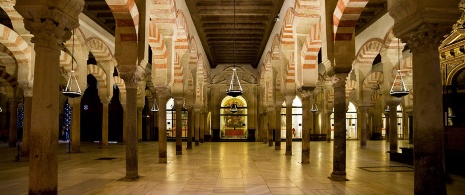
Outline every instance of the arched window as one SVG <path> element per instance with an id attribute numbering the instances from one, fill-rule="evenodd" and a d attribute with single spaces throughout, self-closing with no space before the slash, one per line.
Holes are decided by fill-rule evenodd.
<path id="1" fill-rule="evenodd" d="M 300 99 L 296 96 L 292 103 L 292 120 L 293 138 L 302 138 L 302 103 Z M 281 138 L 284 139 L 286 138 L 286 106 L 285 102 L 283 102 L 281 110 Z"/>
<path id="2" fill-rule="evenodd" d="M 358 139 L 357 124 L 357 111 L 356 107 L 353 103 L 349 101 L 348 109 L 346 113 L 346 139 Z M 334 139 L 334 109 L 333 107 L 333 112 L 331 115 L 331 139 Z"/>
<path id="3" fill-rule="evenodd" d="M 167 127 L 166 125 L 167 131 L 167 137 L 168 139 L 177 137 L 176 136 L 176 109 L 174 103 L 174 99 L 173 98 L 169 99 L 166 105 L 166 112 Z M 187 132 L 188 124 L 187 126 L 188 120 L 188 113 L 187 109 L 183 105 L 181 117 L 182 127 L 182 138 L 187 138 Z"/>
<path id="4" fill-rule="evenodd" d="M 241 96 L 235 97 L 227 96 L 221 101 L 220 116 L 220 124 L 221 128 L 220 135 L 221 139 L 247 139 L 247 103 L 245 99 Z M 237 104 L 237 111 L 230 111 L 233 104 Z"/>

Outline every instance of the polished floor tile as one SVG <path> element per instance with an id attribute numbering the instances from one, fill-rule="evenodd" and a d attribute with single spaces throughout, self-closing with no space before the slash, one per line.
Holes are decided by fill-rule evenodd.
<path id="1" fill-rule="evenodd" d="M 164 194 L 188 194 L 323 194 L 327 195 L 338 194 L 413 194 L 413 167 L 408 165 L 389 161 L 387 150 L 390 144 L 385 141 L 369 141 L 367 149 L 359 149 L 359 141 L 347 141 L 347 182 L 337 182 L 327 179 L 332 171 L 332 143 L 320 142 L 311 142 L 311 151 L 310 164 L 301 164 L 301 142 L 293 142 L 293 155 L 289 156 L 285 155 L 285 145 L 283 141 L 281 151 L 262 143 L 240 142 L 215 143 L 207 142 L 193 148 L 193 150 L 183 150 L 183 155 L 175 155 L 175 145 L 172 141 L 168 143 L 168 164 L 158 164 L 158 142 L 147 142 L 139 143 L 139 172 L 140 178 L 136 181 L 127 181 L 123 179 L 125 175 L 125 149 L 123 145 L 116 144 L 101 148 L 96 144 L 82 143 L 82 153 L 67 153 L 68 145 L 64 144 L 59 144 L 59 181 L 58 186 L 59 194 Z M 6 143 L 0 143 L 0 194 L 27 194 L 29 168 L 27 162 L 13 162 L 17 152 L 16 148 L 9 148 Z M 465 191 L 465 177 L 449 175 L 452 182 L 447 184 L 449 194 L 459 194 Z M 399 146 L 410 146 L 406 141 L 399 141 Z M 108 160 L 96 160 L 102 158 Z"/>

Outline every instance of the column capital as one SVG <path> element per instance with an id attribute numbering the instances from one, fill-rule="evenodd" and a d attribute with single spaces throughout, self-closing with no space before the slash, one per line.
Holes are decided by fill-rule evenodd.
<path id="1" fill-rule="evenodd" d="M 23 91 L 25 97 L 32 97 L 33 95 L 33 83 L 28 81 L 25 81 L 21 82 L 20 80 L 19 85 L 20 87 Z"/>
<path id="2" fill-rule="evenodd" d="M 292 95 L 286 95 L 285 98 L 285 102 L 287 107 L 288 105 L 292 106 L 293 101 L 295 98 L 295 96 L 294 95 L 290 96 Z"/>
<path id="3" fill-rule="evenodd" d="M 450 26 L 443 25 L 437 24 L 425 24 L 416 30 L 410 33 L 402 39 L 404 43 L 405 41 L 413 53 L 427 51 L 437 49 L 440 45 L 441 42 L 446 34 L 447 34 L 451 31 Z"/>
<path id="4" fill-rule="evenodd" d="M 107 106 L 108 107 L 110 102 L 112 101 L 109 99 L 102 99 L 101 102 L 103 105 L 103 106 Z"/>
<path id="5" fill-rule="evenodd" d="M 184 103 L 184 97 L 174 97 L 174 100 L 175 106 L 179 105 L 183 105 Z"/>
<path id="6" fill-rule="evenodd" d="M 125 84 L 127 88 L 137 88 L 139 81 L 144 80 L 145 78 L 144 74 L 145 72 L 143 68 L 139 66 L 135 65 L 121 65 L 118 67 L 120 76 L 125 82 Z"/>
<path id="7" fill-rule="evenodd" d="M 156 93 L 157 98 L 165 98 L 167 99 L 171 97 L 170 89 L 167 87 L 155 87 Z"/>
<path id="8" fill-rule="evenodd" d="M 347 73 L 338 73 L 334 75 L 333 82 L 333 87 L 336 88 L 345 88 L 346 83 L 346 79 L 348 75 Z"/>
<path id="9" fill-rule="evenodd" d="M 29 1 L 19 0 L 14 7 L 21 15 L 24 19 L 25 28 L 33 34 L 32 42 L 37 46 L 43 46 L 61 50 L 63 42 L 71 37 L 71 29 L 76 29 L 79 25 L 78 15 L 82 12 L 84 5 L 84 0 L 57 0 L 47 1 L 43 0 Z"/>

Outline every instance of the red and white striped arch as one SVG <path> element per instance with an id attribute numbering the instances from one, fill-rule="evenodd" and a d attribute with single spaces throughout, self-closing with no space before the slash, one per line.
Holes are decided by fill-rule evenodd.
<path id="1" fill-rule="evenodd" d="M 13 88 L 17 86 L 18 82 L 17 83 L 17 78 L 11 75 L 5 71 L 1 70 L 0 71 L 0 78 L 4 79 L 4 80 L 10 84 Z"/>
<path id="2" fill-rule="evenodd" d="M 189 40 L 189 49 L 190 47 L 189 56 L 189 70 L 195 70 L 197 69 L 198 61 L 198 48 L 197 43 L 194 37 L 192 35 L 191 38 Z"/>
<path id="3" fill-rule="evenodd" d="M 294 57 L 295 53 L 292 53 L 291 56 L 290 60 L 287 64 L 286 71 L 286 76 L 285 83 L 288 84 L 295 84 L 295 73 L 296 69 L 295 66 L 295 62 Z"/>
<path id="4" fill-rule="evenodd" d="M 139 13 L 136 5 L 134 0 L 106 0 L 109 7 L 112 12 L 116 22 L 116 28 L 118 28 L 117 32 L 115 36 L 116 41 L 116 45 L 115 52 L 122 56 L 119 58 L 117 58 L 119 65 L 135 65 L 137 62 L 138 52 L 137 54 L 138 48 L 137 43 L 138 37 Z M 122 52 L 125 52 L 123 57 Z"/>
<path id="5" fill-rule="evenodd" d="M 383 41 L 381 39 L 377 38 L 372 38 L 365 42 L 359 50 L 356 56 L 355 64 L 356 63 L 363 67 L 371 67 L 375 58 L 381 51 L 384 47 Z"/>
<path id="6" fill-rule="evenodd" d="M 155 23 L 162 32 L 163 36 L 173 36 L 174 31 L 173 24 L 175 23 L 176 17 L 176 11 L 177 9 L 175 0 L 153 0 L 151 5 L 150 14 L 151 22 Z"/>
<path id="7" fill-rule="evenodd" d="M 271 60 L 279 60 L 281 55 L 281 47 L 280 34 L 279 36 L 278 34 L 274 36 L 271 48 Z"/>
<path id="8" fill-rule="evenodd" d="M 174 56 L 174 61 L 173 65 L 174 67 L 174 71 L 173 84 L 182 84 L 183 82 L 183 69 L 181 65 L 181 61 L 180 56 L 176 53 Z"/>
<path id="9" fill-rule="evenodd" d="M 4 45 L 11 52 L 18 64 L 19 65 L 25 65 L 27 66 L 23 68 L 28 68 L 28 71 L 30 71 L 31 53 L 31 49 L 25 40 L 13 30 L 1 24 L 0 25 L 0 43 Z M 26 79 L 28 78 L 23 78 Z"/>
<path id="10" fill-rule="evenodd" d="M 124 80 L 118 76 L 114 76 L 113 79 L 114 79 L 114 83 L 118 88 L 120 92 L 120 102 L 125 104 L 126 102 L 126 88 Z"/>
<path id="11" fill-rule="evenodd" d="M 296 72 L 298 72 L 299 83 L 302 85 L 315 85 L 318 80 L 318 53 L 320 50 L 322 44 L 321 39 L 321 24 L 322 23 L 318 22 L 313 25 L 311 29 L 307 35 L 301 51 L 301 63 L 300 70 Z"/>
<path id="12" fill-rule="evenodd" d="M 98 83 L 98 90 L 100 98 L 106 98 L 106 93 L 108 89 L 107 82 L 107 76 L 103 69 L 100 67 L 96 65 L 87 65 L 87 73 L 93 75 L 96 79 Z"/>
<path id="13" fill-rule="evenodd" d="M 355 90 L 356 84 L 357 82 L 354 80 L 347 80 L 346 85 L 345 92 L 346 90 L 346 100 L 349 97 L 350 93 L 354 88 Z"/>
<path id="14" fill-rule="evenodd" d="M 95 58 L 98 63 L 104 63 L 110 61 L 114 58 L 112 53 L 108 46 L 100 39 L 95 37 L 91 37 L 86 40 L 86 43 L 90 51 Z"/>
<path id="15" fill-rule="evenodd" d="M 333 14 L 334 37 L 336 41 L 345 41 L 352 40 L 355 38 L 353 34 L 354 32 L 354 28 L 362 12 L 369 0 L 338 0 L 336 8 Z"/>
<path id="16" fill-rule="evenodd" d="M 295 11 L 292 7 L 287 9 L 284 19 L 284 20 L 282 24 L 281 31 L 280 36 L 281 34 L 281 40 L 282 48 L 287 49 L 285 50 L 290 49 L 290 50 L 294 49 L 293 46 L 295 44 L 294 37 L 294 31 L 293 27 L 294 21 L 294 13 Z"/>
<path id="17" fill-rule="evenodd" d="M 166 47 L 165 41 L 161 32 L 152 20 L 149 24 L 149 40 L 148 42 L 152 50 L 152 81 L 155 86 L 166 86 L 168 83 L 167 77 L 168 73 L 168 57 L 169 53 Z"/>
<path id="18" fill-rule="evenodd" d="M 363 88 L 366 89 L 373 89 L 377 88 L 378 84 L 383 81 L 383 73 L 381 72 L 373 72 L 367 76 L 363 82 Z"/>

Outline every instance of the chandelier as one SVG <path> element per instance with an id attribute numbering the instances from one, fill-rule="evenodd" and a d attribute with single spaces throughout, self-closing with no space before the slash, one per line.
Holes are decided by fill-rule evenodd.
<path id="1" fill-rule="evenodd" d="M 399 38 L 398 41 L 398 52 L 397 50 L 398 58 L 399 70 L 397 70 L 398 77 L 397 75 L 395 78 L 391 87 L 390 91 L 390 95 L 396 97 L 400 98 L 409 94 L 409 90 L 406 88 L 405 83 L 402 76 L 400 68 L 401 68 L 400 63 L 400 50 L 399 52 L 400 47 Z M 398 78 L 399 76 L 399 83 L 400 87 L 396 87 L 397 76 Z"/>
<path id="2" fill-rule="evenodd" d="M 231 106 L 230 112 L 233 113 L 239 112 L 238 111 L 238 109 L 237 102 L 234 102 Z"/>
<path id="3" fill-rule="evenodd" d="M 234 13 L 233 18 L 234 24 L 233 37 L 234 40 L 233 45 L 233 61 L 234 59 L 233 66 L 233 71 L 230 82 L 229 87 L 226 91 L 226 94 L 230 96 L 235 97 L 242 95 L 243 93 L 242 87 L 241 87 L 239 78 L 238 77 L 235 65 L 236 65 L 235 56 L 235 48 L 236 38 L 236 34 L 235 11 L 235 0 L 234 1 Z"/>
<path id="4" fill-rule="evenodd" d="M 154 102 L 151 109 L 152 112 L 158 112 L 159 110 L 158 104 L 157 103 L 156 98 L 154 98 Z"/>
<path id="5" fill-rule="evenodd" d="M 310 110 L 310 112 L 314 113 L 318 112 L 318 107 L 317 106 L 315 97 L 313 97 L 313 101 L 312 106 Z"/>
<path id="6" fill-rule="evenodd" d="M 72 45 L 71 62 L 72 68 L 68 79 L 66 88 L 62 91 L 63 95 L 67 96 L 68 97 L 73 98 L 81 96 L 81 90 L 78 84 L 78 83 L 74 70 L 74 40 L 75 30 L 73 30 L 72 37 Z M 77 91 L 73 90 L 73 82 L 74 82 L 77 88 Z"/>

